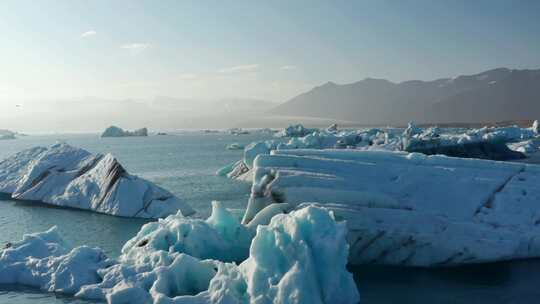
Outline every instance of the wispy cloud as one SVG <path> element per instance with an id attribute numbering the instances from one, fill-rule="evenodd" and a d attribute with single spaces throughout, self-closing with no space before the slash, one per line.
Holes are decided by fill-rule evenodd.
<path id="1" fill-rule="evenodd" d="M 298 69 L 298 67 L 293 65 L 284 65 L 286 66 L 281 66 L 280 69 L 283 70 L 294 70 Z"/>
<path id="2" fill-rule="evenodd" d="M 260 65 L 258 64 L 249 64 L 247 65 L 242 65 L 224 68 L 223 68 L 217 71 L 220 73 L 233 73 L 238 72 L 253 71 L 259 69 Z"/>
<path id="3" fill-rule="evenodd" d="M 86 38 L 94 36 L 98 33 L 97 32 L 93 30 L 88 30 L 90 31 L 87 31 L 81 34 L 81 38 Z"/>
<path id="4" fill-rule="evenodd" d="M 152 45 L 148 43 L 128 43 L 130 44 L 125 44 L 121 46 L 121 48 L 126 49 L 134 53 L 139 53 L 143 51 L 152 47 Z"/>

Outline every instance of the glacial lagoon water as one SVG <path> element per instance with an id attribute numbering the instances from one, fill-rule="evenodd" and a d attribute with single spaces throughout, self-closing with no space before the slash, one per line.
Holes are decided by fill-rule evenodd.
<path id="1" fill-rule="evenodd" d="M 225 145 L 235 142 L 247 145 L 250 141 L 267 139 L 269 135 L 245 135 L 237 136 L 221 133 L 182 132 L 174 135 L 124 138 L 100 138 L 97 134 L 77 135 L 55 135 L 22 137 L 16 140 L 0 141 L 0 160 L 23 149 L 39 145 L 46 146 L 61 141 L 84 148 L 92 152 L 113 153 L 129 172 L 150 180 L 169 190 L 192 205 L 198 212 L 198 216 L 205 217 L 210 213 L 210 201 L 218 199 L 240 216 L 247 201 L 250 185 L 215 176 L 215 171 L 224 165 L 240 159 L 242 150 L 226 150 Z M 540 303 L 540 260 L 521 261 L 445 269 L 420 269 L 366 266 L 352 268 L 364 303 Z M 75 246 L 83 244 L 100 247 L 111 256 L 118 256 L 123 243 L 132 237 L 147 220 L 120 218 L 83 211 L 44 206 L 39 204 L 12 201 L 5 197 L 0 197 L 0 245 L 21 239 L 24 233 L 42 231 L 56 225 L 66 240 Z M 90 303 L 82 300 L 60 295 L 42 293 L 38 290 L 21 286 L 0 286 L 0 303 L 36 304 L 41 303 Z"/>

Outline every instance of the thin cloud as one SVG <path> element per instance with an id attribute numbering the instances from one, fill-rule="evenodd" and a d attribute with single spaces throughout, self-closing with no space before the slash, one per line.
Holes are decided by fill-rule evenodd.
<path id="1" fill-rule="evenodd" d="M 98 33 L 97 32 L 93 30 L 88 30 L 90 31 L 87 31 L 81 34 L 81 38 L 86 38 L 94 36 Z"/>
<path id="2" fill-rule="evenodd" d="M 219 73 L 231 73 L 242 72 L 251 71 L 259 69 L 260 65 L 258 64 L 251 64 L 247 65 L 242 65 L 231 67 L 229 67 L 218 70 Z"/>
<path id="3" fill-rule="evenodd" d="M 130 44 L 125 44 L 121 46 L 121 48 L 126 49 L 132 52 L 137 53 L 141 52 L 147 49 L 151 48 L 151 44 L 147 43 L 128 43 Z"/>
<path id="4" fill-rule="evenodd" d="M 282 70 L 294 70 L 298 69 L 298 67 L 293 65 L 286 65 L 279 68 Z"/>

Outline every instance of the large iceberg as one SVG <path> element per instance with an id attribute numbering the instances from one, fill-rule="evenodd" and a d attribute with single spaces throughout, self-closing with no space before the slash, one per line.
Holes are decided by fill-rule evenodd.
<path id="1" fill-rule="evenodd" d="M 359 294 L 352 276 L 346 268 L 349 247 L 346 240 L 347 229 L 344 222 L 336 222 L 331 212 L 322 208 L 309 206 L 286 214 L 276 215 L 266 226 L 259 226 L 250 238 L 236 240 L 249 244 L 245 247 L 247 259 L 239 264 L 222 262 L 214 259 L 203 259 L 198 255 L 207 253 L 193 248 L 221 241 L 208 234 L 208 229 L 189 230 L 189 226 L 206 225 L 199 220 L 185 218 L 180 215 L 173 215 L 153 225 L 145 225 L 134 239 L 127 243 L 119 260 L 108 259 L 98 248 L 81 247 L 71 249 L 60 237 L 55 229 L 27 236 L 0 252 L 0 283 L 23 284 L 40 288 L 45 291 L 65 293 L 88 299 L 105 300 L 110 303 L 236 303 L 240 304 L 257 303 L 359 303 Z M 233 235 L 240 225 L 226 209 L 215 202 L 212 216 L 205 222 L 210 230 L 215 229 L 215 233 L 227 238 Z M 186 233 L 194 234 L 193 238 L 183 238 Z M 216 252 L 212 256 L 217 257 L 224 253 Z M 192 255 L 185 253 L 189 247 Z"/>
<path id="2" fill-rule="evenodd" d="M 101 137 L 120 137 L 141 136 L 148 136 L 148 132 L 147 128 L 143 128 L 132 131 L 123 130 L 123 129 L 116 126 L 109 126 L 101 135 Z"/>
<path id="3" fill-rule="evenodd" d="M 38 147 L 22 151 L 0 162 L 0 193 L 10 194 L 13 199 L 21 200 L 36 201 L 58 206 L 82 209 L 119 216 L 149 218 L 160 218 L 175 213 L 179 210 L 186 216 L 195 212 L 188 204 L 180 200 L 166 190 L 148 181 L 127 173 L 115 157 L 110 154 L 103 155 L 99 154 L 95 155 L 85 150 L 62 143 L 58 143 L 48 148 Z"/>
<path id="4" fill-rule="evenodd" d="M 472 159 L 453 158 L 442 156 L 428 156 L 418 153 L 344 150 L 275 150 L 269 155 L 259 155 L 254 162 L 253 184 L 249 204 L 243 219 L 244 225 L 280 210 L 289 211 L 303 206 L 303 202 L 314 202 L 333 211 L 338 219 L 346 219 L 349 230 L 348 240 L 351 246 L 349 261 L 353 264 L 376 263 L 397 265 L 426 266 L 456 265 L 535 257 L 540 257 L 540 204 L 540 191 L 536 185 L 540 182 L 540 166 Z"/>

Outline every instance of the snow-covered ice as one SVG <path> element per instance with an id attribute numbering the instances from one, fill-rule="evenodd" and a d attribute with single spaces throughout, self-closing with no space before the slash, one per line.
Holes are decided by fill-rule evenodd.
<path id="1" fill-rule="evenodd" d="M 42 147 L 31 148 L 18 153 L 0 162 L 0 193 L 9 193 L 13 199 L 35 201 L 58 206 L 84 209 L 112 215 L 130 217 L 153 218 L 163 217 L 175 213 L 179 210 L 185 215 L 190 215 L 195 212 L 188 204 L 180 200 L 166 190 L 148 181 L 128 173 L 110 153 L 105 155 L 99 154 L 95 155 L 85 150 L 61 143 L 46 148 Z"/>
<path id="2" fill-rule="evenodd" d="M 305 203 L 315 202 L 334 211 L 338 219 L 345 219 L 349 228 L 349 242 L 351 246 L 350 262 L 354 264 L 373 263 L 426 266 L 455 265 L 467 263 L 478 263 L 540 256 L 540 242 L 537 237 L 540 232 L 540 191 L 536 186 L 540 180 L 540 166 L 517 163 L 508 163 L 484 160 L 452 158 L 443 156 L 428 156 L 416 153 L 345 150 L 297 150 L 274 150 L 270 155 L 260 155 L 255 159 L 251 196 L 243 221 L 246 225 L 255 218 L 261 210 L 267 210 L 273 204 L 278 204 L 283 211 L 297 208 Z"/>
<path id="3" fill-rule="evenodd" d="M 268 225 L 257 227 L 254 236 L 236 241 L 248 243 L 247 259 L 238 265 L 211 259 L 202 259 L 197 255 L 207 252 L 195 250 L 191 256 L 185 253 L 190 246 L 204 246 L 203 240 L 216 241 L 207 232 L 215 228 L 215 235 L 228 238 L 234 235 L 240 225 L 220 204 L 214 203 L 213 215 L 206 221 L 184 218 L 180 214 L 171 216 L 152 225 L 145 225 L 136 237 L 125 245 L 121 258 L 117 260 L 108 259 L 98 248 L 79 247 L 71 249 L 60 237 L 55 229 L 42 233 L 25 236 L 23 240 L 0 252 L 0 283 L 17 283 L 40 288 L 45 291 L 65 293 L 88 299 L 105 300 L 110 303 L 333 303 L 359 303 L 359 294 L 352 276 L 346 269 L 349 247 L 346 240 L 347 229 L 344 222 L 336 222 L 332 213 L 323 208 L 307 206 L 287 214 L 280 214 L 273 217 Z M 183 238 L 184 233 L 192 233 L 202 240 Z M 188 227 L 202 226 L 209 225 L 204 229 L 190 231 Z M 222 252 L 215 252 L 210 256 L 221 256 Z"/>

